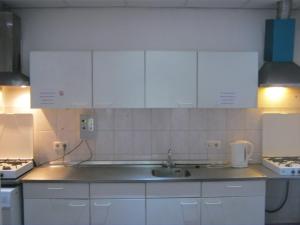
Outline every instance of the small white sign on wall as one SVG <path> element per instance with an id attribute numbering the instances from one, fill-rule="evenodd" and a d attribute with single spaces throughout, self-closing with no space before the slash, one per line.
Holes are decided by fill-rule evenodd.
<path id="1" fill-rule="evenodd" d="M 57 104 L 57 103 L 59 96 L 63 96 L 64 95 L 64 91 L 60 90 L 41 90 L 39 93 L 39 102 L 41 106 L 51 106 Z"/>
<path id="2" fill-rule="evenodd" d="M 218 102 L 217 104 L 221 106 L 229 106 L 236 105 L 237 101 L 237 93 L 234 91 L 221 91 L 219 94 Z"/>

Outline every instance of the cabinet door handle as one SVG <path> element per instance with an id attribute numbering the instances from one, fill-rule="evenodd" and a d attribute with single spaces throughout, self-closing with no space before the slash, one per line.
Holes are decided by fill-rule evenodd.
<path id="1" fill-rule="evenodd" d="M 230 188 L 242 188 L 242 186 L 240 185 L 228 185 L 225 187 Z"/>
<path id="2" fill-rule="evenodd" d="M 180 204 L 183 206 L 187 206 L 198 205 L 198 202 L 181 202 Z"/>
<path id="3" fill-rule="evenodd" d="M 94 206 L 99 207 L 110 207 L 111 205 L 111 203 L 94 203 Z"/>
<path id="4" fill-rule="evenodd" d="M 46 189 L 51 190 L 64 190 L 64 188 L 62 187 L 49 187 Z"/>
<path id="5" fill-rule="evenodd" d="M 220 205 L 223 203 L 221 201 L 218 201 L 214 202 L 205 202 L 206 205 Z"/>
<path id="6" fill-rule="evenodd" d="M 196 201 L 187 202 L 183 201 L 185 202 L 180 202 L 182 215 L 183 217 L 184 225 L 194 225 L 199 224 L 200 219 L 199 212 L 200 212 L 199 203 Z"/>
<path id="7" fill-rule="evenodd" d="M 72 207 L 86 207 L 87 205 L 83 203 L 82 204 L 78 203 L 79 204 L 74 203 L 70 203 L 69 206 Z"/>

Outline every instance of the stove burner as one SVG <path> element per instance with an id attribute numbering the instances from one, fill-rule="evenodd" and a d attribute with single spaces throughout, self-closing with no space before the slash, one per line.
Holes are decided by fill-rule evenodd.
<path id="1" fill-rule="evenodd" d="M 292 163 L 293 164 L 300 164 L 300 157 L 273 157 L 275 158 L 271 157 L 273 158 L 267 158 L 267 160 L 269 160 L 275 163 L 287 165 L 285 166 L 290 167 Z"/>
<path id="2" fill-rule="evenodd" d="M 263 159 L 263 165 L 276 172 L 280 174 L 281 175 L 289 175 L 293 176 L 296 175 L 300 175 L 300 157 L 267 157 Z"/>
<path id="3" fill-rule="evenodd" d="M 30 159 L 2 159 L 4 158 L 0 159 L 0 171 L 2 175 L 3 179 L 14 179 L 21 176 L 22 175 L 33 168 L 33 161 Z"/>
<path id="4" fill-rule="evenodd" d="M 9 166 L 3 166 L 2 169 L 5 170 L 11 170 L 11 167 Z"/>

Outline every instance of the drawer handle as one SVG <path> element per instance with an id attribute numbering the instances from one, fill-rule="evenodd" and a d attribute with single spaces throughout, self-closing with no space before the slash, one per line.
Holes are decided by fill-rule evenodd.
<path id="1" fill-rule="evenodd" d="M 180 204 L 183 206 L 189 206 L 194 205 L 198 205 L 198 202 L 181 202 Z"/>
<path id="2" fill-rule="evenodd" d="M 99 207 L 110 207 L 111 205 L 111 203 L 105 203 L 101 204 L 97 203 L 94 203 L 94 206 Z"/>
<path id="3" fill-rule="evenodd" d="M 51 190 L 64 190 L 64 188 L 62 187 L 49 187 L 46 189 Z"/>
<path id="4" fill-rule="evenodd" d="M 83 203 L 84 204 L 80 204 L 70 203 L 69 206 L 72 207 L 86 207 L 87 205 Z"/>
<path id="5" fill-rule="evenodd" d="M 223 203 L 220 201 L 216 201 L 218 202 L 205 202 L 206 205 L 220 205 Z"/>
<path id="6" fill-rule="evenodd" d="M 242 188 L 242 186 L 240 185 L 228 185 L 227 188 Z"/>

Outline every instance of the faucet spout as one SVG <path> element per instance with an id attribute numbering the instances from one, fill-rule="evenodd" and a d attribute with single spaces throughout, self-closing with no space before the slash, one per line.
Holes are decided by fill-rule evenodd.
<path id="1" fill-rule="evenodd" d="M 168 158 L 166 163 L 166 167 L 169 168 L 170 168 L 174 167 L 174 163 L 172 157 L 172 149 L 169 149 L 168 152 Z"/>

